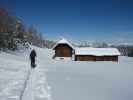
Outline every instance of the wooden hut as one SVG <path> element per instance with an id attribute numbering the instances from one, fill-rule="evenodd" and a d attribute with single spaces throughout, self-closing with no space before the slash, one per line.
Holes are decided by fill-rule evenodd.
<path id="1" fill-rule="evenodd" d="M 73 51 L 74 50 L 73 47 L 70 42 L 69 43 L 66 39 L 62 39 L 56 43 L 53 48 L 54 51 L 55 49 L 55 53 L 54 58 L 57 57 L 72 57 Z"/>
<path id="2" fill-rule="evenodd" d="M 88 47 L 90 48 L 86 47 L 82 48 L 84 47 L 80 48 L 75 48 L 75 61 L 113 61 L 117 62 L 118 60 L 118 56 L 120 55 L 119 51 L 115 48 L 92 48 Z"/>

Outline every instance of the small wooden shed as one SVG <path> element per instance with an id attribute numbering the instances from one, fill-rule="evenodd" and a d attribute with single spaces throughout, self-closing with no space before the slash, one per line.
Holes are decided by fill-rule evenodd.
<path id="1" fill-rule="evenodd" d="M 117 62 L 118 61 L 118 57 L 120 54 L 120 52 L 115 48 L 92 48 L 88 47 L 90 48 L 86 47 L 81 47 L 83 48 L 75 48 L 75 61 L 113 61 Z"/>
<path id="2" fill-rule="evenodd" d="M 53 48 L 54 51 L 55 49 L 55 53 L 54 57 L 72 57 L 73 51 L 74 50 L 73 47 L 70 42 L 69 42 L 65 39 L 64 38 L 62 39 L 56 43 L 54 47 Z"/>

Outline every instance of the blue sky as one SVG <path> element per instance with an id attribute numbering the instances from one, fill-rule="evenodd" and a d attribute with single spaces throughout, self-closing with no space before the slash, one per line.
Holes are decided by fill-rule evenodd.
<path id="1" fill-rule="evenodd" d="M 0 0 L 0 4 L 7 7 L 11 9 L 12 13 L 18 16 L 23 20 L 26 25 L 34 24 L 38 27 L 40 32 L 46 37 L 50 39 L 57 39 L 61 36 L 63 36 L 66 38 L 73 40 L 91 40 L 89 41 L 98 40 L 102 40 L 107 41 L 105 40 L 114 41 L 133 41 L 133 0 Z"/>

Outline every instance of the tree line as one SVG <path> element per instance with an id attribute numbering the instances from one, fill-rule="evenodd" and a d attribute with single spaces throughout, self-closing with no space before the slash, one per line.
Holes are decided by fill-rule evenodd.
<path id="1" fill-rule="evenodd" d="M 43 37 L 41 33 L 38 30 L 35 25 L 32 25 L 28 27 L 26 27 L 21 19 L 16 16 L 12 15 L 9 11 L 4 8 L 0 8 L 0 49 L 3 50 L 16 50 L 17 48 L 17 43 L 21 43 L 23 44 L 27 42 L 34 45 L 41 47 L 45 47 L 50 48 L 54 45 L 54 42 L 47 39 Z"/>

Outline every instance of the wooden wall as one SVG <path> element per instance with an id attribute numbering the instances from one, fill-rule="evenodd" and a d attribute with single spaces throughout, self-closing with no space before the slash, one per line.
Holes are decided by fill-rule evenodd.
<path id="1" fill-rule="evenodd" d="M 75 55 L 75 61 L 116 61 L 117 63 L 118 59 L 118 56 L 98 56 L 84 55 Z"/>
<path id="2" fill-rule="evenodd" d="M 72 57 L 72 52 L 73 50 L 69 45 L 65 44 L 59 44 L 59 45 L 55 47 L 55 57 Z"/>

